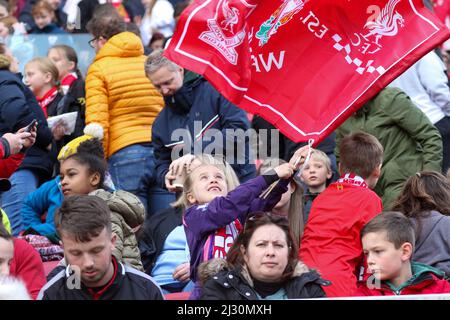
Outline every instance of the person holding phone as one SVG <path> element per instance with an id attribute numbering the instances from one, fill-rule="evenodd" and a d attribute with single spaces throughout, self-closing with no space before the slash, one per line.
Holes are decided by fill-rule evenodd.
<path id="1" fill-rule="evenodd" d="M 29 193 L 33 191 L 42 183 L 50 179 L 53 172 L 53 167 L 56 160 L 56 153 L 52 148 L 52 133 L 47 124 L 45 116 L 34 95 L 27 86 L 25 86 L 21 80 L 21 75 L 14 73 L 9 69 L 13 58 L 4 45 L 0 44 L 0 135 L 18 131 L 31 123 L 35 119 L 37 120 L 36 131 L 36 141 L 28 150 L 24 156 L 23 160 L 18 169 L 10 176 L 11 187 L 10 191 L 2 192 L 0 196 L 0 202 L 3 209 L 8 215 L 10 219 L 13 231 L 13 235 L 18 235 L 21 230 L 21 219 L 20 210 L 24 199 Z"/>
<path id="2" fill-rule="evenodd" d="M 36 139 L 36 128 L 35 124 L 32 126 L 28 126 L 19 130 L 17 133 L 7 133 L 0 137 L 0 179 L 7 178 L 18 168 L 23 159 L 25 155 L 25 150 L 26 150 L 33 145 Z"/>

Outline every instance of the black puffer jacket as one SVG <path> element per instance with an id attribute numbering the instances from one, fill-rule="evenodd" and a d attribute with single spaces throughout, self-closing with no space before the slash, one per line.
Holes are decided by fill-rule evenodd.
<path id="1" fill-rule="evenodd" d="M 36 300 L 164 300 L 163 294 L 160 288 L 150 276 L 133 268 L 118 262 L 113 256 L 112 258 L 115 271 L 113 277 L 106 286 L 99 291 L 95 291 L 91 288 L 86 287 L 82 282 L 78 282 L 74 273 L 70 267 L 59 266 L 52 271 L 53 276 L 41 290 Z"/>
<path id="2" fill-rule="evenodd" d="M 208 262 L 208 268 L 199 268 L 200 277 L 205 280 L 200 300 L 257 300 L 259 299 L 253 285 L 253 281 L 246 268 L 229 270 L 226 261 L 222 259 L 213 259 Z M 298 262 L 292 278 L 286 282 L 284 288 L 286 292 L 288 299 L 295 299 L 316 298 L 325 297 L 325 293 L 321 286 L 330 284 L 330 282 L 322 279 L 315 271 L 310 271 L 302 262 Z M 210 270 L 222 270 L 215 274 Z"/>

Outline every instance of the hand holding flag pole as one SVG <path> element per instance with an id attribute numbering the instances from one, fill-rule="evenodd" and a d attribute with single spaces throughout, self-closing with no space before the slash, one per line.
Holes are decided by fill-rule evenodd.
<path id="1" fill-rule="evenodd" d="M 314 141 L 313 139 L 309 139 L 308 144 L 300 148 L 294 153 L 289 162 L 289 163 L 293 165 L 295 171 L 293 175 L 288 179 L 293 179 L 296 175 L 300 176 L 305 166 L 309 163 L 311 155 L 314 151 L 312 148 Z M 266 199 L 269 194 L 273 190 L 280 180 L 280 179 L 270 185 L 260 196 L 262 199 Z"/>

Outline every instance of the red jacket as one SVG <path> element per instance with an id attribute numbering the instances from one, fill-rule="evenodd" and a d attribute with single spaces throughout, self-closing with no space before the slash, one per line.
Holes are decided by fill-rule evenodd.
<path id="1" fill-rule="evenodd" d="M 3 146 L 0 142 L 0 178 L 9 178 L 20 165 L 25 155 L 24 153 L 19 153 L 11 156 L 6 159 L 3 159 L 4 155 L 4 151 Z"/>
<path id="2" fill-rule="evenodd" d="M 10 269 L 10 274 L 19 278 L 24 282 L 31 297 L 35 300 L 40 290 L 46 282 L 44 267 L 39 254 L 32 246 L 25 241 L 20 239 L 14 239 L 14 255 Z"/>
<path id="3" fill-rule="evenodd" d="M 444 273 L 436 269 L 421 263 L 412 263 L 413 277 L 403 284 L 396 288 L 388 282 L 382 282 L 379 288 L 374 287 L 369 289 L 365 283 L 366 282 L 360 283 L 358 287 L 354 292 L 353 296 L 381 296 L 404 295 L 431 294 L 437 294 L 450 293 L 450 283 L 442 277 Z"/>
<path id="4" fill-rule="evenodd" d="M 363 253 L 360 238 L 360 231 L 366 223 L 382 211 L 382 201 L 373 191 L 366 187 L 344 182 L 334 182 L 314 200 L 301 242 L 299 257 L 309 268 L 316 269 L 323 279 L 331 281 L 331 285 L 323 288 L 328 297 L 345 296 L 351 296 L 356 288 L 359 267 L 363 262 Z"/>

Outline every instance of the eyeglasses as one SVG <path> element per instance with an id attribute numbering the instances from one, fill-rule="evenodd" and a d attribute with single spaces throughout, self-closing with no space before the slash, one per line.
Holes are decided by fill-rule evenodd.
<path id="1" fill-rule="evenodd" d="M 94 43 L 97 39 L 98 38 L 94 38 L 90 40 L 89 41 L 88 43 L 90 47 L 94 48 Z"/>
<path id="2" fill-rule="evenodd" d="M 102 39 L 101 35 L 100 37 L 96 37 L 90 40 L 89 41 L 88 43 L 90 47 L 95 48 L 94 43 L 95 42 L 97 42 L 101 37 Z"/>

